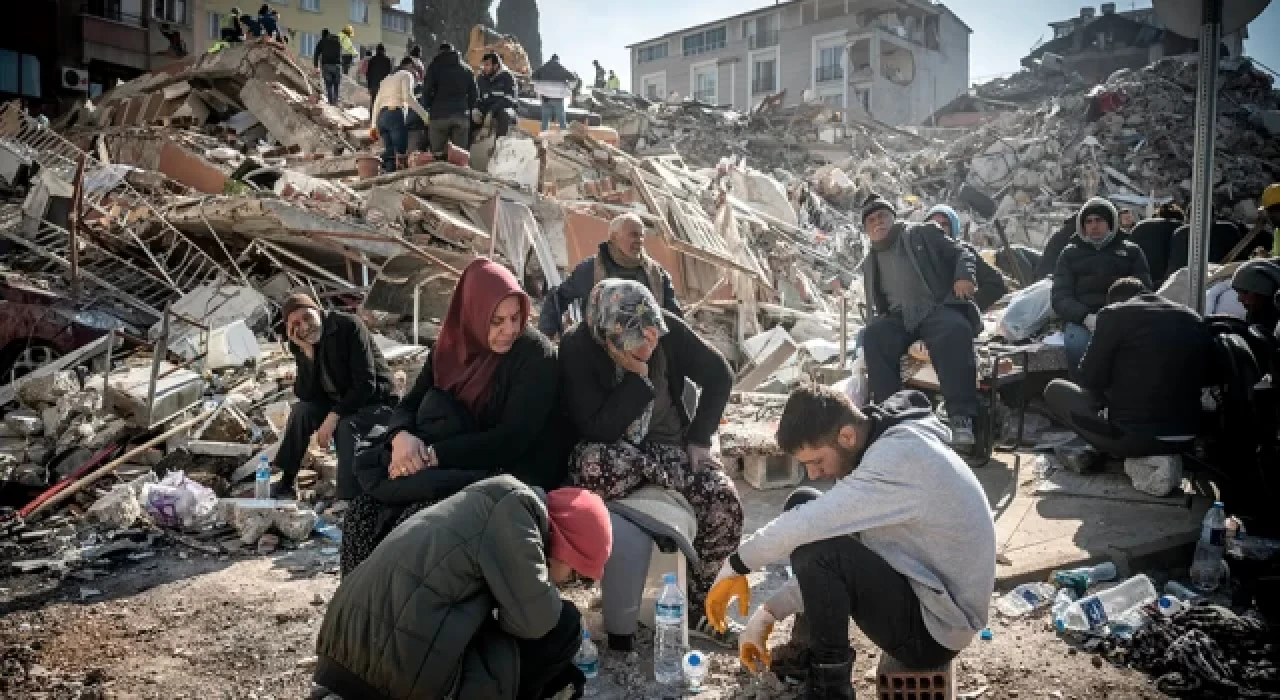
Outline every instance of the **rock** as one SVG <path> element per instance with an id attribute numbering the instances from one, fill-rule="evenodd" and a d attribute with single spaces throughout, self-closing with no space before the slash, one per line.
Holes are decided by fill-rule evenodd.
<path id="1" fill-rule="evenodd" d="M 259 542 L 272 525 L 272 519 L 270 513 L 266 511 L 249 511 L 243 513 L 242 518 L 238 511 L 234 524 L 241 537 L 241 541 L 248 546 Z"/>
<path id="2" fill-rule="evenodd" d="M 42 419 L 35 411 L 28 409 L 18 409 L 7 414 L 4 419 L 4 425 L 11 430 L 18 436 L 26 437 L 41 434 L 44 427 Z"/>
<path id="3" fill-rule="evenodd" d="M 96 430 L 95 434 L 83 444 L 94 449 L 100 449 L 112 443 L 119 444 L 126 433 L 130 428 L 127 422 L 122 419 L 112 418 Z"/>
<path id="4" fill-rule="evenodd" d="M 296 541 L 304 541 L 309 537 L 315 525 L 317 516 L 313 510 L 294 510 L 280 509 L 274 512 L 272 520 L 277 530 L 288 539 Z"/>
<path id="5" fill-rule="evenodd" d="M 100 499 L 90 507 L 87 513 L 91 519 L 116 529 L 125 529 L 131 527 L 143 514 L 142 507 L 133 489 L 127 483 L 115 487 L 105 496 Z"/>
<path id="6" fill-rule="evenodd" d="M 18 390 L 18 397 L 24 404 L 43 406 L 54 404 L 60 397 L 81 390 L 79 378 L 73 371 L 64 370 L 43 376 L 29 376 Z"/>

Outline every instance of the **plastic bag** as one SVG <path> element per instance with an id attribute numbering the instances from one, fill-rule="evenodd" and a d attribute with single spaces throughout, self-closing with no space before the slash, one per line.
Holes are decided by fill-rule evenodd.
<path id="1" fill-rule="evenodd" d="M 150 517 L 159 525 L 173 527 L 183 526 L 190 527 L 197 525 L 211 518 L 216 510 L 218 498 L 212 490 L 187 478 L 183 471 L 171 471 L 158 483 L 144 485 L 141 500 L 143 506 Z"/>
<path id="2" fill-rule="evenodd" d="M 1143 493 L 1158 497 L 1165 497 L 1171 495 L 1182 485 L 1182 457 L 1177 455 L 1125 459 L 1124 472 L 1131 478 L 1134 488 Z"/>
<path id="3" fill-rule="evenodd" d="M 866 406 L 869 400 L 869 381 L 863 352 L 859 349 L 852 366 L 852 373 L 846 385 L 846 393 L 854 406 L 860 408 Z"/>
<path id="4" fill-rule="evenodd" d="M 1009 341 L 1020 341 L 1027 340 L 1046 326 L 1053 316 L 1051 300 L 1052 278 L 1047 278 L 1014 293 L 1001 321 L 1001 334 Z"/>

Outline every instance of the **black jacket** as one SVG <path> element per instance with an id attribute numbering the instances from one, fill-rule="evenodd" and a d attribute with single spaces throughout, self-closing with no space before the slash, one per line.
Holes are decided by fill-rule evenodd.
<path id="1" fill-rule="evenodd" d="M 558 488 L 565 479 L 569 446 L 557 404 L 559 380 L 555 347 L 539 331 L 529 328 L 515 342 L 495 371 L 490 399 L 478 416 L 466 417 L 472 422 L 457 430 L 427 425 L 439 411 L 439 403 L 426 400 L 430 395 L 443 393 L 435 389 L 432 362 L 429 357 L 412 389 L 397 406 L 389 424 L 388 437 L 404 429 L 433 444 L 441 470 L 481 470 L 511 473 L 526 483 L 548 489 Z M 452 436 L 439 439 L 441 430 Z"/>
<path id="2" fill-rule="evenodd" d="M 600 244 L 597 254 L 584 259 L 560 285 L 549 291 L 541 307 L 538 329 L 550 338 L 562 333 L 562 315 L 576 301 L 585 301 L 596 284 L 596 267 L 597 259 L 604 264 L 606 279 L 632 279 L 648 287 L 645 281 L 625 272 L 609 255 L 607 241 Z M 670 274 L 659 266 L 662 283 L 662 297 L 659 301 L 663 309 L 682 317 L 683 311 L 678 302 Z"/>
<path id="3" fill-rule="evenodd" d="M 891 234 L 901 238 L 912 261 L 937 303 L 955 307 L 967 317 L 976 337 L 983 329 L 981 314 L 974 302 L 956 297 L 953 290 L 954 282 L 963 279 L 978 284 L 974 250 L 947 235 L 936 223 L 930 222 L 915 224 L 899 221 L 894 223 Z M 867 301 L 868 320 L 889 314 L 889 304 L 878 280 L 879 272 L 873 251 L 864 266 L 864 297 Z"/>
<path id="4" fill-rule="evenodd" d="M 331 34 L 320 40 L 314 48 L 313 65 L 317 66 L 326 65 L 341 65 L 342 46 L 336 35 Z"/>
<path id="5" fill-rule="evenodd" d="M 1208 256 L 1208 263 L 1221 263 L 1228 253 L 1242 239 L 1243 234 L 1235 224 L 1229 221 L 1219 220 L 1211 226 Z M 1172 237 L 1166 276 L 1171 275 L 1178 270 L 1187 266 L 1190 229 L 1189 224 L 1183 224 L 1175 230 Z M 1236 259 L 1247 259 L 1247 250 Z M 1256 240 L 1254 245 L 1265 245 Z"/>
<path id="6" fill-rule="evenodd" d="M 1132 276 L 1141 280 L 1150 290 L 1153 286 L 1147 262 L 1141 248 L 1117 233 L 1107 245 L 1099 250 L 1077 236 L 1063 249 L 1054 272 L 1051 296 L 1053 309 L 1063 320 L 1077 324 L 1106 305 L 1107 292 L 1112 284 L 1120 278 Z"/>
<path id="7" fill-rule="evenodd" d="M 559 82 L 563 82 L 571 84 L 577 79 L 575 74 L 570 71 L 557 61 L 551 60 L 546 63 L 531 74 L 532 80 L 536 81 Z"/>
<path id="8" fill-rule="evenodd" d="M 513 108 L 516 104 L 516 81 L 514 75 L 503 66 L 491 76 L 481 73 L 476 80 L 479 99 L 476 106 L 487 113 L 497 109 Z"/>
<path id="9" fill-rule="evenodd" d="M 341 416 L 352 415 L 365 406 L 389 405 L 392 400 L 392 382 L 390 370 L 363 322 L 352 314 L 333 311 L 324 315 L 321 339 L 315 351 L 315 362 L 307 359 L 301 349 L 289 341 L 289 348 L 298 364 L 298 371 L 294 391 L 299 400 L 328 406 L 330 410 Z M 324 391 L 320 377 L 321 370 L 329 376 L 341 398 L 335 404 Z"/>
<path id="10" fill-rule="evenodd" d="M 1008 285 L 1002 272 L 988 263 L 970 243 L 960 242 L 972 256 L 974 261 L 977 289 L 974 300 L 980 311 L 984 312 L 1009 292 Z"/>
<path id="11" fill-rule="evenodd" d="M 1185 306 L 1151 293 L 1138 296 L 1128 301 L 1107 306 L 1098 312 L 1096 328 L 1079 368 L 1079 382 L 1082 387 L 1104 394 L 1108 408 L 1108 419 L 1116 424 L 1147 435 L 1166 436 L 1196 434 L 1199 422 L 1201 387 L 1207 383 L 1207 369 L 1211 363 L 1211 340 L 1208 330 L 1198 314 Z"/>
<path id="12" fill-rule="evenodd" d="M 597 343 L 584 324 L 579 324 L 564 335 L 560 345 L 561 398 L 579 441 L 612 443 L 622 439 L 629 425 L 641 415 L 654 396 L 651 385 L 634 373 L 627 372 L 620 383 L 615 380 L 615 364 L 604 347 Z M 663 315 L 669 331 L 659 342 L 656 352 L 664 352 L 667 365 L 667 385 L 684 427 L 686 443 L 708 447 L 712 434 L 717 430 L 732 387 L 733 374 L 724 357 L 696 333 L 676 314 L 664 310 Z M 702 389 L 695 413 L 692 417 L 688 415 L 683 396 L 686 377 Z"/>
<path id="13" fill-rule="evenodd" d="M 475 105 L 478 95 L 474 74 L 472 69 L 465 65 L 460 54 L 456 50 L 437 54 L 428 67 L 424 81 L 424 91 L 423 104 L 432 119 L 442 119 L 466 116 Z"/>
<path id="14" fill-rule="evenodd" d="M 1053 274 L 1056 268 L 1058 259 L 1065 248 L 1071 241 L 1075 234 L 1077 225 L 1075 214 L 1064 222 L 1063 226 L 1050 236 L 1045 245 L 1042 256 L 1035 270 L 1034 281 L 1039 281 Z"/>
<path id="15" fill-rule="evenodd" d="M 1172 252 L 1174 235 L 1177 229 L 1183 225 L 1181 221 L 1159 218 L 1151 218 L 1139 222 L 1129 234 L 1129 238 L 1142 249 L 1147 261 L 1154 284 L 1158 288 L 1173 270 L 1169 268 L 1170 257 Z M 1181 257 L 1185 260 L 1185 249 Z"/>
<path id="16" fill-rule="evenodd" d="M 391 59 L 384 54 L 380 55 L 375 55 L 368 60 L 366 71 L 366 76 L 368 88 L 371 94 L 376 93 L 380 84 L 392 71 Z"/>

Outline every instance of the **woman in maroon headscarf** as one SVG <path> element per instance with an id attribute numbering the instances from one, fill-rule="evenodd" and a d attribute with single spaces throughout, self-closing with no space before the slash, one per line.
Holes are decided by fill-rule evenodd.
<path id="1" fill-rule="evenodd" d="M 531 302 L 507 268 L 488 260 L 478 259 L 469 264 L 459 280 L 435 346 L 411 391 L 399 402 L 381 444 L 362 452 L 354 467 L 364 493 L 353 500 L 343 523 L 342 570 L 344 574 L 358 565 L 400 520 L 478 480 L 497 473 L 509 473 L 527 484 L 549 490 L 559 487 L 565 481 L 569 449 L 557 409 L 557 360 L 554 346 L 528 322 Z"/>

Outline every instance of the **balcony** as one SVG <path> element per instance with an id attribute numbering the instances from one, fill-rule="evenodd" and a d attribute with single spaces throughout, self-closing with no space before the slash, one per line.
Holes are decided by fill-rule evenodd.
<path id="1" fill-rule="evenodd" d="M 773 94 L 777 92 L 777 82 L 775 78 L 771 77 L 764 79 L 756 79 L 752 81 L 751 86 L 752 95 L 769 94 Z"/>
<path id="2" fill-rule="evenodd" d="M 748 49 L 753 50 L 767 48 L 775 46 L 779 44 L 779 36 L 780 32 L 777 29 L 757 32 L 748 36 Z"/>
<path id="3" fill-rule="evenodd" d="M 149 69 L 148 59 L 146 18 L 124 13 L 111 3 L 101 2 L 90 2 L 81 7 L 82 36 L 86 61 L 94 58 L 143 70 Z"/>
<path id="4" fill-rule="evenodd" d="M 694 56 L 726 48 L 727 42 L 724 40 L 692 46 L 685 46 L 683 52 L 684 57 Z"/>
<path id="5" fill-rule="evenodd" d="M 820 65 L 815 69 L 816 79 L 816 83 L 825 83 L 843 80 L 844 76 L 843 66 L 839 65 Z"/>

